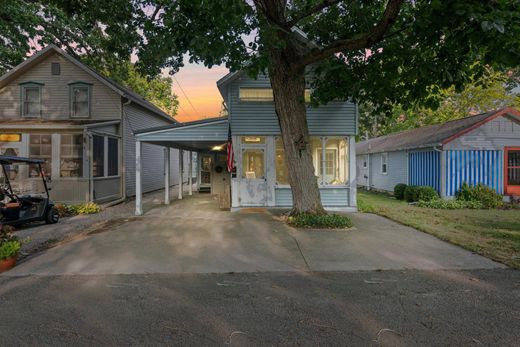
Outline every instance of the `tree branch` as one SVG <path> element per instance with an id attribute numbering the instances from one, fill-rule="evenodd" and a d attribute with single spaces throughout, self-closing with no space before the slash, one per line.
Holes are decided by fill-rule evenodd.
<path id="1" fill-rule="evenodd" d="M 310 7 L 302 12 L 297 14 L 293 17 L 292 16 L 291 20 L 287 22 L 287 27 L 291 28 L 295 25 L 301 20 L 330 6 L 337 4 L 344 0 L 322 0 L 322 2 Z"/>
<path id="2" fill-rule="evenodd" d="M 296 65 L 299 67 L 304 67 L 308 65 L 327 58 L 336 53 L 343 50 L 347 50 L 351 51 L 364 48 L 367 48 L 378 42 L 382 41 L 385 37 L 385 35 L 390 29 L 397 19 L 403 0 L 389 0 L 382 17 L 376 25 L 367 32 L 359 34 L 347 39 L 341 39 L 333 42 L 326 47 L 314 49 L 304 56 L 302 58 Z"/>

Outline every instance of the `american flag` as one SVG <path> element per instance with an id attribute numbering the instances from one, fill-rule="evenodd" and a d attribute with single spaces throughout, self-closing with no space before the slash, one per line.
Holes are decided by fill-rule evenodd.
<path id="1" fill-rule="evenodd" d="M 227 168 L 228 172 L 232 172 L 235 166 L 234 163 L 234 155 L 232 143 L 232 140 L 231 129 L 229 125 L 228 129 L 228 133 L 227 152 Z"/>

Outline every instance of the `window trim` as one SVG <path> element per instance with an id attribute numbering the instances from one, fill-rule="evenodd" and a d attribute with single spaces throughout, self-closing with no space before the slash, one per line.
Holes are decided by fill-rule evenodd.
<path id="1" fill-rule="evenodd" d="M 31 136 L 40 136 L 40 141 L 39 145 L 41 151 L 41 136 L 50 136 L 50 141 L 51 153 L 49 157 L 50 171 L 48 177 L 52 179 L 55 177 L 55 173 L 53 169 L 54 158 L 53 153 L 54 142 L 53 133 L 46 132 L 44 133 L 29 133 L 28 135 L 26 148 L 28 156 L 32 158 L 43 159 L 41 153 L 37 156 L 30 154 L 31 146 Z M 32 177 L 31 178 L 30 173 L 28 170 L 26 179 L 31 180 L 37 180 L 42 179 L 38 176 Z M 29 164 L 30 166 L 35 164 Z M 43 163 L 42 166 L 43 169 Z"/>
<path id="2" fill-rule="evenodd" d="M 248 103 L 263 103 L 274 102 L 274 95 L 273 88 L 267 87 L 239 87 L 238 96 L 238 97 L 239 102 Z M 269 98 L 242 98 L 241 95 L 241 91 L 243 90 L 270 90 L 273 97 Z M 304 95 L 305 104 L 310 104 L 311 102 L 312 89 L 308 88 L 305 88 Z"/>
<path id="3" fill-rule="evenodd" d="M 89 177 L 85 173 L 86 161 L 87 151 L 85 148 L 85 137 L 83 133 L 76 133 L 70 132 L 72 133 L 62 133 L 58 134 L 59 136 L 59 154 L 58 152 L 59 167 L 58 178 L 61 180 L 79 180 L 84 179 Z M 81 152 L 82 168 L 80 172 L 80 176 L 61 176 L 61 164 L 62 156 L 63 136 L 82 136 Z"/>
<path id="4" fill-rule="evenodd" d="M 44 85 L 43 83 L 32 81 L 27 81 L 25 82 L 19 83 L 20 88 L 20 115 L 22 118 L 35 119 L 42 117 L 42 88 Z M 38 88 L 38 92 L 39 100 L 38 99 L 39 107 L 39 111 L 38 115 L 25 115 L 25 103 L 26 89 L 28 88 Z"/>
<path id="5" fill-rule="evenodd" d="M 91 118 L 91 109 L 92 83 L 85 82 L 81 81 L 76 81 L 74 82 L 68 83 L 69 87 L 69 117 L 72 119 L 86 119 Z M 88 112 L 87 116 L 76 116 L 74 112 L 74 88 L 87 88 L 87 96 Z"/>
<path id="6" fill-rule="evenodd" d="M 102 137 L 103 141 L 103 176 L 94 176 L 94 172 L 91 177 L 95 180 L 100 180 L 113 178 L 117 178 L 121 177 L 121 142 L 121 138 L 115 135 L 103 133 L 92 133 L 92 140 L 94 136 Z M 115 139 L 117 143 L 117 175 L 108 175 L 108 160 L 109 162 L 108 153 L 108 142 L 109 137 Z M 90 160 L 92 166 L 94 161 L 93 140 L 92 141 L 92 157 L 88 159 Z M 93 170 L 93 167 L 90 169 Z"/>
<path id="7" fill-rule="evenodd" d="M 380 166 L 380 170 L 381 174 L 386 175 L 388 174 L 388 153 L 386 152 L 382 153 L 381 152 Z M 383 162 L 384 164 L 385 166 L 385 171 L 383 171 Z M 385 158 L 385 162 L 384 163 L 383 161 L 383 158 Z"/>

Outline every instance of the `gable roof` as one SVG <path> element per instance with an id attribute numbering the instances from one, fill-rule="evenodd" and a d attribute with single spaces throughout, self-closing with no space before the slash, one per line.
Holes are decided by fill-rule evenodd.
<path id="1" fill-rule="evenodd" d="M 520 119 L 520 112 L 512 108 L 505 108 L 447 122 L 395 133 L 375 138 L 360 142 L 356 145 L 356 150 L 357 154 L 364 154 L 403 150 L 441 146 L 486 123 L 499 116 L 509 115 Z"/>
<path id="2" fill-rule="evenodd" d="M 51 44 L 37 52 L 20 64 L 15 67 L 5 74 L 0 77 L 0 88 L 1 88 L 14 79 L 22 74 L 26 71 L 54 53 L 58 53 L 72 63 L 84 71 L 121 96 L 141 106 L 157 115 L 175 123 L 177 122 L 166 113 L 140 95 L 129 89 L 102 75 L 98 72 L 81 62 L 58 47 L 52 44 Z"/>

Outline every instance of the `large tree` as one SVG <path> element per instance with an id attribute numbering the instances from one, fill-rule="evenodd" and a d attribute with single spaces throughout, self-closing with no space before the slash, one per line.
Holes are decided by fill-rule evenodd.
<path id="1" fill-rule="evenodd" d="M 474 66 L 473 62 L 478 60 L 483 64 L 514 65 L 519 63 L 520 23 L 519 1 L 513 0 L 461 0 L 457 1 L 419 0 L 352 1 L 348 0 L 191 0 L 161 1 L 148 0 L 145 5 L 154 8 L 154 16 L 143 25 L 143 41 L 138 53 L 142 64 L 153 73 L 153 69 L 168 67 L 174 72 L 183 65 L 183 56 L 188 53 L 191 62 L 202 62 L 208 66 L 223 64 L 232 69 L 245 69 L 254 75 L 264 70 L 269 73 L 286 156 L 294 204 L 293 212 L 324 213 L 314 172 L 310 149 L 304 95 L 306 84 L 313 87 L 312 99 L 315 104 L 324 103 L 336 98 L 375 101 L 380 104 L 391 101 L 404 103 L 424 98 L 433 86 L 444 87 L 454 85 L 459 89 L 469 77 L 479 73 L 480 66 Z M 306 81 L 306 72 L 311 66 L 314 74 Z"/>

